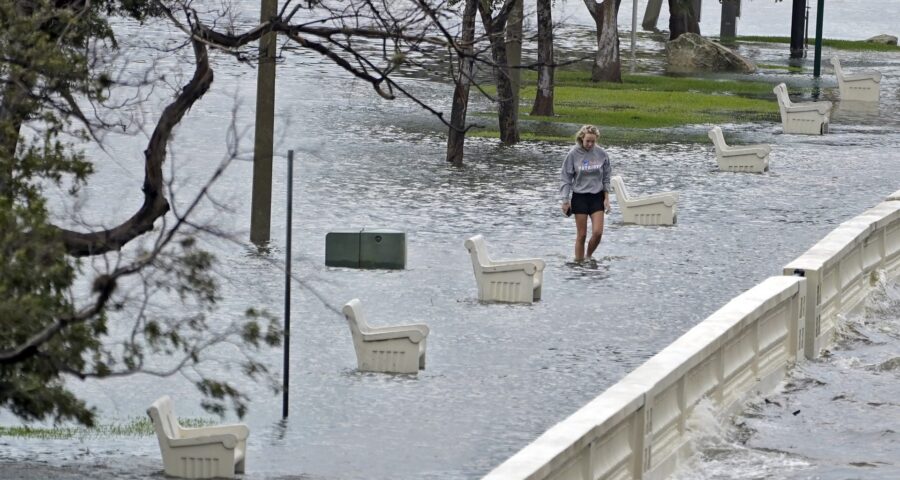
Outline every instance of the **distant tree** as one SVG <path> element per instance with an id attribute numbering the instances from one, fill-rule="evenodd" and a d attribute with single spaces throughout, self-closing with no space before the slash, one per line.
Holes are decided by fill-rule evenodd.
<path id="1" fill-rule="evenodd" d="M 500 134 L 500 139 L 503 144 L 510 145 L 518 143 L 520 139 L 518 127 L 517 108 L 516 103 L 518 96 L 514 94 L 510 76 L 510 70 L 505 41 L 505 29 L 510 14 L 516 3 L 516 0 L 505 0 L 497 11 L 492 0 L 479 0 L 478 6 L 486 36 L 490 42 L 495 81 L 497 90 L 498 119 Z"/>
<path id="2" fill-rule="evenodd" d="M 583 0 L 596 24 L 596 32 L 598 48 L 592 70 L 592 80 L 596 82 L 604 81 L 609 82 L 621 82 L 621 65 L 617 24 L 617 15 L 621 0 L 602 0 L 598 2 L 594 0 Z"/>
<path id="3" fill-rule="evenodd" d="M 537 34 L 538 46 L 538 76 L 535 100 L 532 108 L 531 115 L 550 116 L 554 115 L 553 97 L 554 93 L 554 79 L 555 63 L 553 45 L 552 0 L 537 0 L 537 24 L 538 30 Z"/>
<path id="4" fill-rule="evenodd" d="M 466 119 L 470 89 L 474 79 L 475 69 L 475 29 L 478 0 L 465 0 L 462 22 L 460 45 L 461 54 L 457 54 L 458 68 L 456 75 L 452 75 L 455 86 L 452 103 L 450 126 L 448 134 L 447 147 L 447 161 L 455 165 L 462 165 L 464 156 L 464 146 L 466 130 Z"/>
<path id="5" fill-rule="evenodd" d="M 700 34 L 699 21 L 699 3 L 695 0 L 668 0 L 670 15 L 669 22 L 670 40 L 674 40 L 684 33 L 693 33 Z"/>

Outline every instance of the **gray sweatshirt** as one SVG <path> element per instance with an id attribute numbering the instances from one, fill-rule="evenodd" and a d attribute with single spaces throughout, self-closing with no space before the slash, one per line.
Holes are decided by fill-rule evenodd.
<path id="1" fill-rule="evenodd" d="M 562 203 L 570 202 L 572 193 L 597 193 L 603 190 L 609 194 L 611 170 L 609 159 L 606 153 L 602 148 L 595 146 L 589 151 L 580 146 L 576 145 L 568 153 L 562 165 L 560 179 L 561 179 L 560 198 Z"/>

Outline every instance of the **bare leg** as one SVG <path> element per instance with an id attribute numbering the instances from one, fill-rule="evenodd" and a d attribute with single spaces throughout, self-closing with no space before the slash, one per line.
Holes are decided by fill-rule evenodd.
<path id="1" fill-rule="evenodd" d="M 580 261 L 584 259 L 586 235 L 587 229 L 587 221 L 588 215 L 584 214 L 575 214 L 576 229 L 577 229 L 575 245 L 575 260 Z"/>
<path id="2" fill-rule="evenodd" d="M 601 241 L 604 227 L 604 212 L 601 210 L 591 214 L 591 221 L 592 233 L 587 249 L 587 256 L 591 257 Z"/>

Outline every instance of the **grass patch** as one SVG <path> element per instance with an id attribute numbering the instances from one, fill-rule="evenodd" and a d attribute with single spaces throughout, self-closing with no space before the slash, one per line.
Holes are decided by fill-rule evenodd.
<path id="1" fill-rule="evenodd" d="M 863 51 L 900 52 L 900 46 L 872 43 L 861 40 L 850 40 L 828 39 L 826 38 L 822 40 L 823 46 L 844 50 Z M 736 40 L 746 42 L 781 43 L 790 44 L 790 37 L 770 36 L 739 36 Z M 809 41 L 810 49 L 814 45 L 815 39 L 810 37 Z"/>
<path id="2" fill-rule="evenodd" d="M 772 86 L 763 82 L 744 81 L 689 77 L 678 77 L 654 75 L 623 75 L 623 83 L 593 82 L 589 71 L 557 70 L 554 77 L 557 90 L 561 87 L 584 87 L 599 88 L 609 90 L 633 90 L 679 92 L 695 92 L 713 94 L 726 94 L 748 96 L 768 95 L 772 93 Z M 523 84 L 536 84 L 537 78 L 537 73 L 532 71 L 525 71 L 523 77 Z"/>
<path id="3" fill-rule="evenodd" d="M 541 117 L 528 115 L 535 92 L 536 75 L 532 72 L 525 73 L 523 84 L 528 85 L 521 90 L 520 127 L 523 139 L 570 142 L 574 124 L 592 124 L 600 126 L 606 131 L 615 130 L 615 141 L 611 135 L 604 134 L 604 141 L 623 144 L 653 141 L 671 141 L 675 138 L 683 139 L 682 135 L 642 131 L 646 129 L 662 129 L 693 124 L 763 121 L 778 121 L 778 109 L 773 97 L 771 85 L 763 82 L 643 75 L 625 75 L 622 83 L 591 83 L 589 72 L 562 70 L 556 74 L 555 117 Z M 499 135 L 495 126 L 472 134 L 494 138 Z M 492 94 L 496 91 L 492 88 L 485 88 Z"/>
<path id="4" fill-rule="evenodd" d="M 777 105 L 772 101 L 746 98 L 734 95 L 714 94 L 685 91 L 675 94 L 671 91 L 609 89 L 604 87 L 571 87 L 557 88 L 555 95 L 555 108 L 556 118 L 524 116 L 521 118 L 629 128 L 660 128 L 702 123 L 728 123 L 736 120 L 751 121 L 774 120 L 777 114 Z M 535 92 L 533 86 L 522 90 L 522 98 L 534 98 Z"/>
<path id="5" fill-rule="evenodd" d="M 708 136 L 704 133 L 692 134 L 681 132 L 671 132 L 648 129 L 616 129 L 603 127 L 601 134 L 601 144 L 605 146 L 613 145 L 618 146 L 631 145 L 645 143 L 667 143 L 674 142 L 697 143 L 708 143 Z M 550 131 L 529 131 L 527 125 L 521 125 L 520 139 L 524 141 L 540 141 L 556 143 L 572 144 L 574 140 L 574 133 L 579 126 L 573 125 L 556 132 Z M 499 139 L 499 132 L 495 130 L 473 130 L 466 135 L 471 137 Z"/>
<path id="6" fill-rule="evenodd" d="M 136 417 L 124 421 L 98 425 L 94 427 L 74 426 L 59 426 L 47 428 L 43 427 L 15 426 L 0 426 L 0 437 L 7 437 L 47 439 L 92 438 L 124 437 L 151 436 L 155 434 L 152 424 L 148 418 Z M 212 425 L 217 423 L 213 419 L 203 418 L 178 418 L 179 423 L 184 427 L 193 428 Z"/>
<path id="7" fill-rule="evenodd" d="M 763 69 L 767 69 L 782 70 L 794 73 L 802 73 L 805 69 L 801 66 L 781 65 L 767 64 L 758 64 L 757 66 Z"/>

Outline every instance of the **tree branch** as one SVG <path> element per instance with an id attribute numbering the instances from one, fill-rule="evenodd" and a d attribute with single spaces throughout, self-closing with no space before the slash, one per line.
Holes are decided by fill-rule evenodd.
<path id="1" fill-rule="evenodd" d="M 139 210 L 130 218 L 114 228 L 86 233 L 58 228 L 59 234 L 69 254 L 75 256 L 96 255 L 120 249 L 124 245 L 135 238 L 153 229 L 154 221 L 166 214 L 170 208 L 163 191 L 162 165 L 166 158 L 167 145 L 173 131 L 185 114 L 208 90 L 213 80 L 213 72 L 209 64 L 206 46 L 198 41 L 192 41 L 197 64 L 191 81 L 183 87 L 181 92 L 172 103 L 168 105 L 162 113 L 145 151 L 145 176 L 143 185 L 144 201 Z"/>

